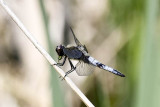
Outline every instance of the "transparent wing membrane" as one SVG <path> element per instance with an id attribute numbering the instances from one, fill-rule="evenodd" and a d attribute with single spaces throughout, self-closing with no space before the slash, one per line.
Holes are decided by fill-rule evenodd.
<path id="1" fill-rule="evenodd" d="M 75 42 L 79 49 L 85 53 L 88 53 L 88 51 L 85 45 L 82 45 L 77 38 L 74 33 L 71 27 L 70 28 L 74 38 Z"/>
<path id="2" fill-rule="evenodd" d="M 82 45 L 76 37 L 71 27 L 70 28 L 72 33 L 76 44 L 78 45 Z"/>
<path id="3" fill-rule="evenodd" d="M 79 61 L 76 65 L 76 71 L 79 76 L 87 76 L 93 73 L 94 71 L 94 66 L 88 64 L 81 61 Z"/>

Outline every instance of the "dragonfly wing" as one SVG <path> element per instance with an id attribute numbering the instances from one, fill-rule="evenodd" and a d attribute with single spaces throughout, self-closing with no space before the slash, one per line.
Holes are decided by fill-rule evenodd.
<path id="1" fill-rule="evenodd" d="M 85 45 L 82 45 L 76 37 L 71 27 L 70 28 L 72 33 L 76 44 L 77 46 L 83 49 L 88 53 L 88 51 Z"/>
<path id="2" fill-rule="evenodd" d="M 79 76 L 87 76 L 93 73 L 94 71 L 94 66 L 88 64 L 83 62 L 84 61 L 79 61 L 76 65 L 76 71 Z"/>
<path id="3" fill-rule="evenodd" d="M 72 33 L 76 44 L 78 45 L 82 45 L 76 37 L 71 27 L 70 28 Z"/>

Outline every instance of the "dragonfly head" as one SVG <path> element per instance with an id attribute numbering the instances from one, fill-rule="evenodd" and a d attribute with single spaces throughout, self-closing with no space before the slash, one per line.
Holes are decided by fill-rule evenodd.
<path id="1" fill-rule="evenodd" d="M 63 48 L 64 50 L 64 46 L 62 45 L 60 45 L 56 47 L 56 51 L 59 57 L 58 58 L 60 61 L 64 55 Z"/>

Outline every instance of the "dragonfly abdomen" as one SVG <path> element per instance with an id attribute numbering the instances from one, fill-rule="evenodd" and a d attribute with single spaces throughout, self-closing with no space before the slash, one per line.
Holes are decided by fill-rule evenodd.
<path id="1" fill-rule="evenodd" d="M 125 77 L 125 75 L 114 69 L 101 63 L 92 57 L 90 56 L 89 55 L 88 59 L 91 64 L 100 68 L 108 71 L 119 76 L 124 77 Z"/>

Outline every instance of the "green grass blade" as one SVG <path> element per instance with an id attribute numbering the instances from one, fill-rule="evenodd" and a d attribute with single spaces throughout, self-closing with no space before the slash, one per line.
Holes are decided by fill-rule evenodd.
<path id="1" fill-rule="evenodd" d="M 160 78 L 159 80 L 160 70 L 160 50 L 159 43 L 160 41 L 158 41 L 160 37 L 160 36 L 158 37 L 155 32 L 156 32 L 156 27 L 158 7 L 158 0 L 147 0 L 146 9 L 146 15 L 145 17 L 146 21 L 144 29 L 144 36 L 142 36 L 141 43 L 142 43 L 141 56 L 140 74 L 140 78 L 138 90 L 137 102 L 137 107 L 159 107 L 160 105 L 159 98 L 160 100 L 160 89 L 159 84 Z"/>

